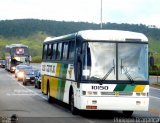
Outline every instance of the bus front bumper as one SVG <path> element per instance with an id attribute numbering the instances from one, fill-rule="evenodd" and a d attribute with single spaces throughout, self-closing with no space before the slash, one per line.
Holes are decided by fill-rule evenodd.
<path id="1" fill-rule="evenodd" d="M 80 107 L 76 107 L 79 109 L 86 110 L 117 110 L 134 111 L 148 111 L 149 101 L 149 97 L 137 97 L 139 98 L 135 97 L 95 97 L 81 96 L 81 98 L 79 104 Z"/>

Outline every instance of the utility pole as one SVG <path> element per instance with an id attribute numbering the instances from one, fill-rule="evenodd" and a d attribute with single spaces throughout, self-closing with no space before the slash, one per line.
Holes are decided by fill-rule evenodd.
<path id="1" fill-rule="evenodd" d="M 101 7 L 100 11 L 101 9 L 100 13 L 101 17 L 100 18 L 101 24 L 100 22 L 100 27 L 102 30 L 102 0 L 101 1 Z"/>

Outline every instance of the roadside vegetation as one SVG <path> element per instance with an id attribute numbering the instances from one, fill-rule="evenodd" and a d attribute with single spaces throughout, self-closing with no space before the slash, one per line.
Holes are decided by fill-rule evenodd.
<path id="1" fill-rule="evenodd" d="M 4 59 L 5 53 L 5 47 L 6 45 L 19 43 L 23 44 L 28 45 L 30 49 L 30 53 L 32 57 L 32 62 L 37 62 L 37 63 L 41 62 L 42 50 L 42 44 L 44 40 L 47 36 L 58 36 L 66 34 L 73 33 L 77 31 L 89 29 L 100 29 L 100 25 L 98 24 L 92 23 L 78 22 L 74 22 L 54 21 L 48 20 L 28 19 L 21 19 L 17 20 L 6 20 L 0 21 L 0 59 Z M 152 54 L 154 58 L 154 65 L 156 69 L 150 69 L 150 74 L 153 75 L 160 75 L 160 29 L 159 29 L 152 25 L 148 26 L 141 24 L 125 24 L 107 23 L 103 23 L 103 28 L 106 29 L 126 30 L 130 31 L 134 31 L 138 32 L 143 33 L 149 38 L 149 50 Z"/>

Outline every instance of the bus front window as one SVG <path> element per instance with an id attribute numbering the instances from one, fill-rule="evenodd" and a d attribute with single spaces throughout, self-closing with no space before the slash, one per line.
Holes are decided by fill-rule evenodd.
<path id="1" fill-rule="evenodd" d="M 17 62 L 13 64 L 17 64 L 17 65 L 21 63 L 29 63 L 29 58 L 25 56 L 24 57 L 20 57 L 16 56 L 15 58 L 14 56 L 14 61 Z"/>
<path id="2" fill-rule="evenodd" d="M 89 43 L 84 43 L 83 48 L 84 55 L 83 56 L 83 60 L 82 75 L 82 79 L 93 80 L 116 80 L 116 73 L 115 69 L 116 65 L 115 66 L 116 60 L 116 45 L 115 43 L 111 43 L 95 42 L 87 42 Z"/>
<path id="3" fill-rule="evenodd" d="M 118 76 L 118 80 L 129 80 L 138 81 L 136 80 L 142 81 L 146 81 L 148 79 L 148 75 L 147 71 L 148 67 L 148 59 L 147 54 L 148 56 L 148 51 L 147 44 L 143 44 L 125 43 L 119 43 L 118 46 Z"/>
<path id="4" fill-rule="evenodd" d="M 121 81 L 123 82 L 128 81 L 132 82 L 137 81 L 147 81 L 148 79 L 148 46 L 147 44 L 135 43 L 117 43 L 117 49 L 116 47 L 116 43 L 93 42 L 92 42 L 88 42 L 83 44 L 83 48 L 82 69 L 82 80 L 106 80 Z M 118 73 L 115 72 L 117 71 Z"/>

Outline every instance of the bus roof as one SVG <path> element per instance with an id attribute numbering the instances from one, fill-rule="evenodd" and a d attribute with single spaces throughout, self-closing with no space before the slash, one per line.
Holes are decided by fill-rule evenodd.
<path id="1" fill-rule="evenodd" d="M 12 45 L 7 45 L 5 46 L 11 48 L 16 47 L 27 47 L 28 49 L 28 46 L 21 44 L 10 44 Z"/>
<path id="2" fill-rule="evenodd" d="M 62 36 L 56 37 L 52 37 L 54 38 L 50 37 L 46 38 L 44 42 L 53 41 L 61 40 L 62 39 L 66 39 L 75 38 L 75 36 L 80 37 L 85 40 L 90 40 L 90 41 L 94 40 L 99 41 L 106 41 L 104 40 L 111 41 L 119 41 L 124 42 L 135 41 L 144 42 L 148 42 L 148 38 L 143 34 L 141 33 L 128 31 L 116 30 L 83 30 L 85 31 L 80 31 L 76 33 Z"/>

